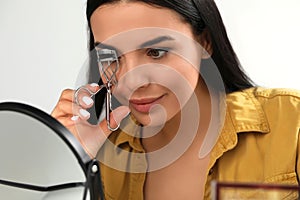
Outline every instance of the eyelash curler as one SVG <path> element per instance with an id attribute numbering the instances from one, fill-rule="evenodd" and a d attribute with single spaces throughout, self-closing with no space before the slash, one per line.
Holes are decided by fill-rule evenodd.
<path id="1" fill-rule="evenodd" d="M 80 106 L 81 105 L 79 96 L 81 96 L 81 92 L 82 93 L 89 96 L 89 97 L 93 97 L 95 95 L 104 88 L 107 90 L 106 96 L 105 109 L 106 120 L 108 129 L 112 131 L 116 131 L 119 128 L 120 124 L 119 124 L 114 128 L 110 126 L 110 113 L 112 110 L 112 100 L 111 102 L 112 94 L 112 86 L 117 85 L 116 73 L 119 68 L 119 63 L 117 54 L 115 50 L 107 49 L 97 49 L 96 47 L 98 65 L 100 72 L 103 76 L 106 81 L 107 82 L 102 85 L 101 84 L 99 88 L 96 92 L 92 92 L 91 90 L 84 86 L 79 87 L 75 92 L 74 96 L 75 98 L 75 103 Z"/>

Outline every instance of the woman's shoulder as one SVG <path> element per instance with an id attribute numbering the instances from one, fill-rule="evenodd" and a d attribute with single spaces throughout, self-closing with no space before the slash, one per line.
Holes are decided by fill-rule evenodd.
<path id="1" fill-rule="evenodd" d="M 253 87 L 242 90 L 233 92 L 226 95 L 227 102 L 228 101 L 234 101 L 249 100 L 254 99 L 262 102 L 263 101 L 273 100 L 284 99 L 293 99 L 296 101 L 300 102 L 300 90 L 295 89 L 283 88 L 274 88 L 256 87 Z"/>
<path id="2" fill-rule="evenodd" d="M 258 87 L 254 87 L 242 91 L 242 92 L 247 94 L 247 96 L 254 98 L 262 105 L 265 105 L 272 104 L 278 108 L 279 109 L 280 108 L 284 109 L 285 108 L 294 107 L 296 112 L 297 110 L 300 114 L 300 90 L 295 89 L 281 88 L 268 88 Z"/>
<path id="3" fill-rule="evenodd" d="M 251 92 L 251 90 L 253 94 L 258 98 L 270 98 L 283 97 L 300 99 L 300 90 L 287 88 L 268 88 L 258 87 L 254 87 L 246 90 L 244 91 Z"/>
<path id="4" fill-rule="evenodd" d="M 250 98 L 250 99 L 253 98 L 263 101 L 263 100 L 268 101 L 266 100 L 287 99 L 295 99 L 295 101 L 300 101 L 300 90 L 288 88 L 274 88 L 256 87 L 253 87 L 239 91 L 234 92 L 227 95 L 227 99 L 230 99 L 239 97 Z"/>
<path id="5" fill-rule="evenodd" d="M 295 89 L 277 88 L 268 88 L 258 87 L 254 87 L 241 91 L 241 92 L 252 100 L 256 106 L 261 108 L 267 116 L 273 115 L 280 116 L 286 119 L 290 119 L 292 121 L 296 120 L 298 125 L 300 126 L 300 90 Z M 280 119 L 277 116 L 276 119 Z M 270 121 L 270 117 L 269 118 Z"/>
<path id="6" fill-rule="evenodd" d="M 275 88 L 252 87 L 250 88 L 228 94 L 226 100 L 228 109 L 231 116 L 236 117 L 237 115 L 241 116 L 237 119 L 253 118 L 257 118 L 264 119 L 268 121 L 272 119 L 277 120 L 281 117 L 280 119 L 289 119 L 294 122 L 300 126 L 300 90 L 293 89 Z M 270 117 L 272 116 L 278 116 L 276 117 Z"/>

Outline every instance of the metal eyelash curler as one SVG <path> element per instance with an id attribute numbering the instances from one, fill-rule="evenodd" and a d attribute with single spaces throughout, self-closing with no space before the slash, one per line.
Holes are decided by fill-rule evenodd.
<path id="1" fill-rule="evenodd" d="M 111 104 L 112 90 L 111 92 L 112 86 L 113 86 L 117 84 L 116 73 L 119 68 L 119 63 L 117 54 L 115 50 L 107 49 L 96 49 L 97 55 L 97 59 L 100 72 L 104 77 L 106 79 L 106 83 L 102 85 L 100 85 L 100 88 L 95 92 L 93 92 L 89 89 L 84 86 L 79 87 L 75 92 L 74 96 L 75 98 L 75 103 L 80 106 L 81 104 L 79 98 L 79 96 L 84 96 L 89 95 L 87 96 L 92 97 L 95 95 L 105 87 L 107 91 L 106 96 L 105 111 L 108 130 L 115 131 L 119 128 L 120 124 L 118 124 L 118 126 L 114 128 L 110 126 L 110 113 L 112 110 L 112 102 Z"/>

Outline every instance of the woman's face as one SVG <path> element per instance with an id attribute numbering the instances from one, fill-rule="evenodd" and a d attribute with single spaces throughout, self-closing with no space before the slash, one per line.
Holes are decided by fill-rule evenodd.
<path id="1" fill-rule="evenodd" d="M 182 20 L 180 16 L 174 11 L 164 8 L 157 8 L 144 3 L 136 2 L 125 3 L 122 2 L 114 4 L 108 4 L 101 6 L 95 10 L 91 17 L 91 27 L 94 37 L 95 43 L 100 43 L 99 49 L 115 49 L 118 55 L 119 67 L 116 74 L 118 83 L 113 89 L 115 95 L 122 104 L 129 105 L 131 112 L 138 121 L 144 125 L 157 125 L 169 120 L 177 114 L 191 96 L 197 85 L 199 74 L 199 68 L 203 50 L 196 40 L 190 25 Z"/>

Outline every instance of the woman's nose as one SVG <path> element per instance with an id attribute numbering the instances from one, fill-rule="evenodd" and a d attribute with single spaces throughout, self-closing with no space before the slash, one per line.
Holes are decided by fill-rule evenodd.
<path id="1" fill-rule="evenodd" d="M 147 73 L 145 69 L 147 63 L 143 60 L 139 54 L 135 52 L 131 52 L 124 55 L 120 58 L 120 66 L 118 76 L 118 81 L 120 86 L 127 87 L 127 89 L 131 90 L 135 90 L 140 87 L 145 87 L 149 84 L 150 84 L 151 77 Z"/>

